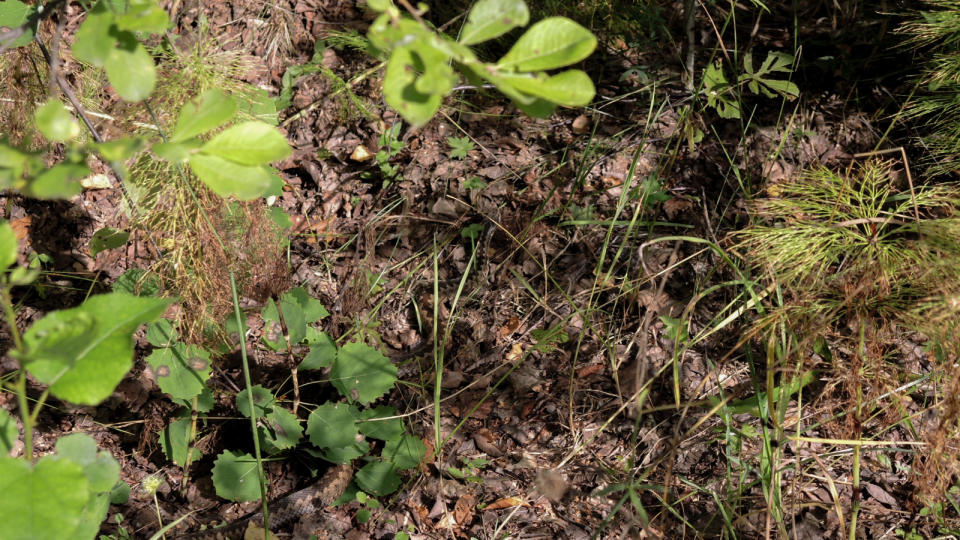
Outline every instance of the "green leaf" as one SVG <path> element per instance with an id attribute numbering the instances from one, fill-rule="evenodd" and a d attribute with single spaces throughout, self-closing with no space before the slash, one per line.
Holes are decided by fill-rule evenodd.
<path id="1" fill-rule="evenodd" d="M 331 315 L 319 300 L 311 297 L 305 287 L 301 286 L 288 291 L 281 297 L 281 301 L 294 302 L 302 309 L 306 323 L 311 324 Z"/>
<path id="2" fill-rule="evenodd" d="M 515 28 L 525 26 L 529 21 L 529 12 L 524 0 L 480 0 L 473 7 L 461 32 L 459 42 L 464 45 L 471 45 L 489 40 L 498 37 Z"/>
<path id="3" fill-rule="evenodd" d="M 100 67 L 104 65 L 113 49 L 116 39 L 111 35 L 110 31 L 114 21 L 114 15 L 106 7 L 105 2 L 99 2 L 88 12 L 84 21 L 75 33 L 75 42 L 72 48 L 74 56 L 79 60 L 90 64 L 96 67 Z"/>
<path id="4" fill-rule="evenodd" d="M 286 409 L 277 407 L 261 421 L 260 431 L 261 441 L 271 453 L 294 447 L 302 438 L 303 428 L 296 415 Z"/>
<path id="5" fill-rule="evenodd" d="M 217 495 L 225 499 L 242 502 L 258 500 L 260 496 L 259 477 L 256 459 L 248 454 L 234 453 L 228 450 L 219 455 L 214 464 L 212 475 L 213 481 Z"/>
<path id="6" fill-rule="evenodd" d="M 390 463 L 382 462 L 371 462 L 356 472 L 355 479 L 358 485 L 364 490 L 378 496 L 385 496 L 394 492 L 399 488 L 401 481 L 394 468 Z"/>
<path id="7" fill-rule="evenodd" d="M 195 447 L 191 448 L 189 440 L 191 420 L 189 417 L 174 419 L 169 425 L 162 430 L 159 436 L 159 443 L 163 452 L 167 459 L 182 467 L 186 466 L 188 454 L 188 451 L 192 453 L 190 461 L 198 460 L 201 456 L 200 450 Z"/>
<path id="8" fill-rule="evenodd" d="M 250 121 L 233 126 L 218 134 L 201 148 L 202 152 L 210 155 L 219 157 L 242 165 L 253 166 L 263 165 L 286 158 L 292 151 L 284 136 L 274 127 L 260 121 Z"/>
<path id="9" fill-rule="evenodd" d="M 271 391 L 260 385 L 256 385 L 252 387 L 253 394 L 254 408 L 256 414 L 256 418 L 260 418 L 272 412 L 275 403 L 275 399 Z M 249 405 L 248 390 L 244 389 L 236 395 L 236 405 L 241 414 L 248 419 L 251 414 Z"/>
<path id="10" fill-rule="evenodd" d="M 369 443 L 357 441 L 350 445 L 344 447 L 328 448 L 323 449 L 320 453 L 320 457 L 334 463 L 340 464 L 349 462 L 368 453 L 370 450 Z"/>
<path id="11" fill-rule="evenodd" d="M 595 95 L 594 85 L 588 75 L 584 71 L 571 69 L 549 77 L 545 73 L 530 74 L 526 73 L 518 74 L 501 74 L 500 79 L 523 92 L 563 106 L 572 107 L 580 107 L 589 104 Z"/>
<path id="12" fill-rule="evenodd" d="M 26 22 L 32 13 L 36 8 L 36 6 L 29 6 L 19 0 L 9 0 L 0 3 L 0 27 L 15 28 L 19 27 Z M 34 37 L 34 28 L 26 28 L 23 34 L 10 44 L 9 48 L 19 47 L 30 43 Z M 0 42 L 0 46 L 7 46 L 8 44 Z"/>
<path id="13" fill-rule="evenodd" d="M 157 143 L 151 146 L 150 150 L 156 156 L 175 164 L 180 163 L 186 163 L 202 144 L 199 139 L 189 139 L 183 142 L 179 142 Z"/>
<path id="14" fill-rule="evenodd" d="M 145 337 L 150 344 L 156 347 L 169 347 L 179 340 L 179 336 L 171 321 L 165 318 L 161 318 L 146 325 L 146 333 Z"/>
<path id="15" fill-rule="evenodd" d="M 426 453 L 426 447 L 422 441 L 417 437 L 410 435 L 405 435 L 389 440 L 385 443 L 382 455 L 385 460 L 390 462 L 398 470 L 412 469 L 417 467 L 422 461 Z"/>
<path id="16" fill-rule="evenodd" d="M 115 20 L 117 28 L 121 30 L 134 31 L 138 31 L 150 33 L 162 33 L 171 25 L 167 13 L 154 1 L 150 0 L 128 1 L 128 9 L 126 13 L 117 15 Z"/>
<path id="17" fill-rule="evenodd" d="M 331 373 L 331 381 L 341 394 L 352 401 L 363 404 L 367 404 L 387 393 L 393 386 L 397 378 L 397 367 L 391 363 L 389 359 L 378 351 L 362 343 L 352 342 L 342 347 L 338 352 Z"/>
<path id="18" fill-rule="evenodd" d="M 129 500 L 130 490 L 130 486 L 126 483 L 120 480 L 111 491 L 109 498 L 109 502 L 112 504 L 124 504 Z"/>
<path id="19" fill-rule="evenodd" d="M 12 226 L 5 220 L 0 223 L 0 272 L 4 271 L 17 262 L 17 257 L 19 249 L 19 245 L 18 240 Z"/>
<path id="20" fill-rule="evenodd" d="M 38 381 L 50 385 L 51 394 L 77 404 L 95 405 L 108 397 L 132 365 L 133 349 L 132 334 L 140 325 L 159 317 L 170 303 L 167 299 L 136 297 L 117 292 L 91 297 L 79 307 L 49 313 L 23 334 L 26 352 L 22 360 L 26 368 Z"/>
<path id="21" fill-rule="evenodd" d="M 160 291 L 159 282 L 155 275 L 150 273 L 145 270 L 136 268 L 132 268 L 120 275 L 115 281 L 112 287 L 112 291 L 125 293 L 134 296 L 152 296 L 157 295 Z"/>
<path id="22" fill-rule="evenodd" d="M 359 412 L 354 406 L 343 403 L 336 403 L 328 402 L 313 410 L 308 418 L 306 432 L 312 445 L 322 448 L 338 448 L 350 446 L 356 443 L 359 433 L 356 422 L 359 416 Z"/>
<path id="23" fill-rule="evenodd" d="M 361 433 L 368 437 L 383 440 L 389 440 L 399 437 L 403 432 L 403 423 L 401 418 L 397 416 L 397 410 L 389 406 L 379 406 L 372 409 L 366 409 L 362 411 L 360 417 L 361 421 L 358 426 Z"/>
<path id="24" fill-rule="evenodd" d="M 414 55 L 412 47 L 399 47 L 393 50 L 384 75 L 383 90 L 385 101 L 411 124 L 416 127 L 426 124 L 439 109 L 444 95 L 435 93 L 426 94 L 418 90 L 416 86 L 417 75 L 425 70 L 424 62 L 419 55 Z"/>
<path id="25" fill-rule="evenodd" d="M 5 456 L 13 449 L 19 437 L 19 430 L 17 426 L 16 419 L 10 415 L 7 411 L 0 409 L 0 456 Z"/>
<path id="26" fill-rule="evenodd" d="M 89 247 L 91 257 L 96 257 L 97 254 L 105 250 L 117 248 L 126 244 L 130 236 L 129 232 L 106 227 L 97 231 L 91 238 Z"/>
<path id="27" fill-rule="evenodd" d="M 0 538 L 7 540 L 54 540 L 66 538 L 74 538 L 73 534 L 81 523 L 85 507 L 91 498 L 87 478 L 81 466 L 69 460 L 46 456 L 32 466 L 25 460 L 4 457 L 0 458 Z"/>
<path id="28" fill-rule="evenodd" d="M 122 31 L 115 34 L 117 38 L 117 46 L 110 51 L 105 61 L 106 72 L 111 83 L 119 96 L 129 102 L 138 102 L 147 98 L 154 89 L 156 80 L 156 71 L 153 59 L 147 50 L 130 32 Z"/>
<path id="29" fill-rule="evenodd" d="M 57 142 L 64 142 L 76 138 L 80 133 L 80 127 L 78 123 L 59 100 L 51 99 L 37 109 L 34 114 L 34 117 L 38 128 L 47 139 Z"/>
<path id="30" fill-rule="evenodd" d="M 91 493 L 108 494 L 119 480 L 120 466 L 108 452 L 100 451 L 92 437 L 83 433 L 73 433 L 64 436 L 57 440 L 56 445 L 57 457 L 67 459 L 81 466 L 88 480 Z"/>
<path id="31" fill-rule="evenodd" d="M 164 392 L 176 399 L 191 399 L 201 393 L 211 372 L 210 354 L 200 346 L 176 343 L 173 347 L 155 349 L 146 359 L 153 369 L 157 383 Z"/>
<path id="32" fill-rule="evenodd" d="M 463 159 L 467 157 L 468 153 L 476 147 L 473 142 L 468 136 L 460 137 L 454 137 L 452 136 L 447 138 L 447 142 L 450 147 L 448 155 L 451 159 Z"/>
<path id="33" fill-rule="evenodd" d="M 86 166 L 70 163 L 61 163 L 45 171 L 34 178 L 22 191 L 30 197 L 41 199 L 67 199 L 81 192 L 82 187 L 78 180 L 91 173 Z"/>
<path id="34" fill-rule="evenodd" d="M 225 124 L 235 115 L 237 108 L 236 101 L 230 96 L 218 89 L 213 89 L 204 93 L 192 101 L 183 106 L 178 117 L 174 130 L 169 139 L 173 143 L 185 141 Z"/>
<path id="35" fill-rule="evenodd" d="M 222 197 L 235 197 L 241 200 L 250 200 L 263 196 L 274 184 L 274 179 L 267 167 L 259 166 L 245 166 L 216 156 L 204 154 L 195 154 L 189 160 L 189 165 L 194 174 L 212 190 Z"/>
<path id="36" fill-rule="evenodd" d="M 597 39 L 591 32 L 572 20 L 562 17 L 549 17 L 534 24 L 516 42 L 506 55 L 498 61 L 497 67 L 502 70 L 540 71 L 558 68 L 583 60 L 593 52 L 597 44 Z"/>
<path id="37" fill-rule="evenodd" d="M 124 137 L 109 141 L 93 144 L 94 150 L 108 162 L 118 162 L 126 160 L 134 156 L 144 145 L 144 140 L 140 138 L 130 137 Z"/>
<path id="38" fill-rule="evenodd" d="M 325 333 L 321 333 L 321 338 L 310 345 L 309 353 L 299 365 L 299 369 L 306 370 L 316 370 L 325 368 L 331 365 L 336 357 L 337 351 L 336 343 Z"/>

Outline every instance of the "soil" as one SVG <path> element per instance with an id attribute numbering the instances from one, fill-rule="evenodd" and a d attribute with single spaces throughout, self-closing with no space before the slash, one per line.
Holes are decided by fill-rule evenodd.
<path id="1" fill-rule="evenodd" d="M 685 313 L 695 336 L 734 300 L 730 287 L 695 298 L 695 293 L 736 278 L 718 252 L 678 237 L 703 239 L 730 248 L 729 234 L 749 222 L 744 194 L 757 195 L 813 166 L 847 167 L 858 153 L 910 144 L 912 134 L 899 123 L 884 136 L 907 80 L 887 67 L 907 54 L 887 47 L 897 19 L 814 1 L 743 11 L 735 24 L 756 51 L 788 49 L 796 38 L 807 45 L 793 79 L 803 91 L 798 100 L 749 98 L 750 124 L 720 118 L 710 109 L 688 118 L 684 108 L 689 99 L 679 61 L 682 42 L 660 48 L 602 33 L 600 49 L 585 66 L 598 86 L 596 105 L 586 110 L 561 109 L 548 119 L 528 119 L 499 95 L 466 88 L 446 100 L 443 113 L 421 129 L 402 128 L 393 178 L 356 150 L 379 151 L 381 134 L 401 120 L 383 104 L 379 74 L 353 79 L 378 65 L 364 50 L 328 47 L 321 64 L 346 82 L 368 112 L 357 110 L 328 76 L 318 72 L 299 78 L 280 124 L 295 152 L 277 167 L 286 185 L 274 205 L 292 218 L 289 252 L 279 256 L 292 284 L 303 285 L 332 312 L 319 326 L 336 340 L 365 324 L 399 366 L 403 383 L 381 401 L 407 413 L 406 426 L 432 449 L 434 354 L 442 352 L 441 455 L 404 476 L 405 484 L 361 523 L 356 502 L 330 510 L 344 538 L 388 538 L 403 530 L 418 538 L 674 538 L 730 535 L 715 498 L 731 481 L 743 483 L 734 529 L 745 538 L 765 536 L 771 529 L 758 479 L 762 448 L 757 437 L 724 438 L 727 427 L 763 429 L 750 413 L 723 419 L 703 406 L 673 407 L 728 391 L 734 400 L 754 395 L 751 370 L 741 339 L 750 322 L 739 318 L 679 353 L 669 323 Z M 228 503 L 215 495 L 209 475 L 214 459 L 224 449 L 252 451 L 247 425 L 232 404 L 243 383 L 238 353 L 218 357 L 210 384 L 217 399 L 197 442 L 204 455 L 186 472 L 165 458 L 156 439 L 177 408 L 158 388 L 143 359 L 152 349 L 139 331 L 135 366 L 110 399 L 95 408 L 54 402 L 40 415 L 35 453 L 49 452 L 63 433 L 86 432 L 118 460 L 132 492 L 129 502 L 113 506 L 101 532 L 117 536 L 116 514 L 134 538 L 149 538 L 163 524 L 192 513 L 175 531 L 185 532 L 252 512 L 258 503 Z M 67 202 L 37 202 L 13 194 L 0 198 L 22 242 L 22 264 L 37 254 L 48 256 L 40 285 L 16 291 L 21 329 L 51 310 L 75 306 L 130 268 L 152 268 L 156 252 L 139 232 L 127 246 L 89 257 L 89 239 L 101 227 L 128 227 L 119 189 L 92 189 Z M 336 30 L 365 31 L 372 17 L 352 1 L 314 0 L 199 2 L 161 1 L 175 23 L 170 32 L 187 45 L 207 23 L 223 48 L 250 56 L 241 78 L 277 96 L 285 68 L 309 62 L 316 42 Z M 783 452 L 812 469 L 781 471 L 790 538 L 833 538 L 847 533 L 834 505 L 860 499 L 860 538 L 888 537 L 894 529 L 919 526 L 912 477 L 898 463 L 910 462 L 909 450 L 863 459 L 860 493 L 852 493 L 848 461 L 817 457 L 832 446 L 789 442 Z M 271 493 L 280 495 L 308 484 L 328 466 L 298 449 L 266 467 Z M 291 401 L 290 359 L 264 349 L 252 314 L 253 380 Z M 317 372 L 300 372 L 305 407 L 334 395 Z M 722 15 L 713 5 L 697 19 L 697 58 L 703 60 L 718 41 L 706 14 Z M 912 336 L 893 352 L 922 371 L 928 360 L 922 336 Z M 637 206 L 643 208 L 641 233 L 628 237 L 609 220 L 629 220 Z M 820 381 L 804 392 L 807 400 L 839 399 L 833 386 Z M 639 415 L 629 399 L 648 377 L 657 377 Z M 461 158 L 451 158 L 448 137 L 469 137 L 474 147 Z M 153 474 L 163 479 L 156 501 L 138 486 Z M 883 440 L 914 440 L 901 425 L 884 435 Z M 71 4 L 64 36 L 69 41 L 80 9 Z M 683 35 L 680 15 L 663 17 L 675 36 Z M 302 523 L 278 533 L 306 538 Z M 0 405 L 15 412 L 16 399 L 4 392 Z M 731 473 L 730 455 L 752 465 Z M 631 182 L 648 180 L 646 199 Z M 659 2 L 679 15 L 683 2 Z M 17 368 L 5 355 L 0 374 Z M 823 436 L 850 437 L 840 428 Z"/>

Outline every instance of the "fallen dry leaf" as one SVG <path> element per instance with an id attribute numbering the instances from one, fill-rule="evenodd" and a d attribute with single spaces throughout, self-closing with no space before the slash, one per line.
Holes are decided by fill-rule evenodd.
<path id="1" fill-rule="evenodd" d="M 508 508 L 513 508 L 519 506 L 528 507 L 531 505 L 519 497 L 504 497 L 492 503 L 485 508 L 488 510 L 496 510 Z"/>

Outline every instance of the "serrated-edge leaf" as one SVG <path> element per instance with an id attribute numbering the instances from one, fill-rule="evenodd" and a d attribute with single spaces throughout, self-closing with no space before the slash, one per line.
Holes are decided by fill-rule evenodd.
<path id="1" fill-rule="evenodd" d="M 392 388 L 396 381 L 398 369 L 387 357 L 375 349 L 359 342 L 350 342 L 340 348 L 331 371 L 331 381 L 341 394 L 352 401 L 364 404 L 369 403 L 384 395 Z"/>
<path id="2" fill-rule="evenodd" d="M 212 477 L 217 495 L 225 499 L 241 502 L 258 500 L 260 497 L 259 474 L 255 457 L 242 453 L 235 453 L 228 450 L 220 454 L 215 461 L 212 473 Z"/>
<path id="3" fill-rule="evenodd" d="M 355 476 L 356 481 L 359 486 L 366 491 L 378 496 L 383 496 L 388 495 L 396 491 L 402 482 L 391 463 L 384 462 L 370 462 L 358 471 Z"/>

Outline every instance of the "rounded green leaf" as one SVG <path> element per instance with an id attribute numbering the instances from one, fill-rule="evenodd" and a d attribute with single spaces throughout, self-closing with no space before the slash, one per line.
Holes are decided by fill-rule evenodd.
<path id="1" fill-rule="evenodd" d="M 584 59 L 593 52 L 597 44 L 597 39 L 590 31 L 572 20 L 562 17 L 550 17 L 533 24 L 528 31 L 521 36 L 505 56 L 500 59 L 496 66 L 502 70 L 540 71 L 562 67 Z"/>
<path id="2" fill-rule="evenodd" d="M 303 429 L 296 415 L 286 409 L 278 407 L 272 410 L 261 422 L 259 430 L 261 437 L 261 441 L 270 453 L 294 447 L 302 439 Z"/>
<path id="3" fill-rule="evenodd" d="M 394 439 L 388 440 L 385 445 L 381 456 L 398 470 L 412 469 L 418 466 L 424 458 L 426 451 L 426 447 L 422 441 L 417 437 L 409 435 L 404 435 Z"/>
<path id="4" fill-rule="evenodd" d="M 103 251 L 116 248 L 126 244 L 130 236 L 130 232 L 115 229 L 110 227 L 106 227 L 96 231 L 90 241 L 89 249 L 91 257 L 96 257 L 97 254 Z"/>
<path id="5" fill-rule="evenodd" d="M 103 66 L 108 58 L 116 40 L 109 32 L 113 24 L 114 16 L 107 8 L 105 2 L 98 2 L 91 11 L 87 12 L 86 18 L 76 32 L 74 44 L 72 50 L 75 57 L 79 60 L 97 67 Z"/>
<path id="6" fill-rule="evenodd" d="M 24 335 L 26 352 L 21 360 L 29 372 L 41 382 L 50 385 L 51 392 L 59 398 L 80 404 L 95 405 L 108 397 L 132 365 L 133 351 L 132 333 L 142 324 L 160 316 L 170 302 L 164 299 L 129 296 L 120 292 L 91 297 L 79 307 L 50 313 L 32 326 Z"/>
<path id="7" fill-rule="evenodd" d="M 144 140 L 139 138 L 129 137 L 123 137 L 117 139 L 100 143 L 96 143 L 93 145 L 97 152 L 106 160 L 111 162 L 127 160 L 137 153 L 144 145 Z"/>
<path id="8" fill-rule="evenodd" d="M 228 450 L 222 453 L 215 461 L 212 473 L 212 477 L 217 495 L 225 499 L 242 502 L 258 500 L 260 496 L 259 477 L 256 459 L 248 454 L 234 453 Z"/>
<path id="9" fill-rule="evenodd" d="M 0 3 L 0 27 L 15 28 L 20 26 L 26 21 L 37 6 L 30 6 L 19 0 L 8 0 Z M 0 46 L 12 48 L 23 46 L 31 42 L 34 37 L 34 30 L 32 26 L 25 29 L 24 33 L 12 43 L 8 43 L 0 42 Z"/>
<path id="10" fill-rule="evenodd" d="M 423 93 L 416 88 L 417 73 L 422 73 L 424 69 L 423 63 L 418 57 L 414 55 L 410 47 L 397 47 L 392 53 L 385 72 L 383 86 L 384 97 L 388 105 L 395 109 L 403 118 L 416 127 L 426 124 L 439 109 L 444 95 L 435 93 L 427 94 Z"/>
<path id="11" fill-rule="evenodd" d="M 65 142 L 74 138 L 80 134 L 80 127 L 78 123 L 61 102 L 57 100 L 49 100 L 35 111 L 34 117 L 38 128 L 47 139 L 57 142 Z"/>
<path id="12" fill-rule="evenodd" d="M 73 433 L 64 436 L 57 440 L 56 445 L 57 457 L 70 460 L 82 467 L 89 482 L 89 488 L 92 493 L 109 493 L 119 479 L 120 468 L 118 464 L 109 453 L 100 451 L 92 437 L 83 433 Z"/>
<path id="13" fill-rule="evenodd" d="M 105 67 L 110 82 L 120 97 L 129 102 L 138 102 L 147 98 L 153 90 L 156 82 L 156 71 L 153 59 L 147 50 L 135 37 L 131 32 L 116 32 L 117 46 L 110 51 L 105 61 Z"/>
<path id="14" fill-rule="evenodd" d="M 213 191 L 222 197 L 235 197 L 241 200 L 251 200 L 265 195 L 273 185 L 273 177 L 268 169 L 262 166 L 245 166 L 216 156 L 204 154 L 195 154 L 189 160 L 189 166 L 196 176 Z"/>
<path id="15" fill-rule="evenodd" d="M 255 121 L 250 121 L 233 126 L 218 134 L 201 148 L 201 152 L 228 160 L 242 165 L 253 166 L 263 165 L 286 158 L 292 151 L 284 136 L 275 128 L 263 122 Z"/>
<path id="16" fill-rule="evenodd" d="M 170 320 L 165 318 L 162 318 L 147 324 L 145 337 L 150 344 L 156 347 L 169 347 L 179 340 L 179 335 L 177 331 Z"/>
<path id="17" fill-rule="evenodd" d="M 349 462 L 368 453 L 370 448 L 368 443 L 359 441 L 345 447 L 329 448 L 325 448 L 320 452 L 320 456 L 324 459 L 333 463 L 341 464 Z"/>
<path id="18" fill-rule="evenodd" d="M 173 347 L 155 349 L 146 359 L 153 369 L 158 384 L 163 391 L 175 399 L 190 399 L 200 394 L 203 390 L 211 372 L 210 354 L 199 346 L 176 343 Z"/>
<path id="19" fill-rule="evenodd" d="M 346 447 L 356 443 L 359 433 L 356 423 L 359 414 L 355 407 L 342 403 L 334 403 L 328 402 L 313 410 L 308 418 L 306 433 L 311 443 L 320 448 L 333 448 Z"/>
<path id="20" fill-rule="evenodd" d="M 388 495 L 394 492 L 399 488 L 401 481 L 394 468 L 390 463 L 382 462 L 371 462 L 366 465 L 356 473 L 355 479 L 359 487 L 369 493 L 379 496 L 383 496 Z"/>
<path id="21" fill-rule="evenodd" d="M 3 221 L 0 225 L 0 272 L 4 271 L 12 265 L 16 263 L 19 246 L 17 237 L 8 221 Z"/>
<path id="22" fill-rule="evenodd" d="M 165 31 L 170 25 L 169 17 L 164 9 L 159 6 L 155 1 L 141 1 L 139 2 L 129 2 L 126 6 L 126 13 L 117 15 L 115 20 L 117 28 L 121 30 L 138 31 L 152 33 L 160 33 Z"/>
<path id="23" fill-rule="evenodd" d="M 366 409 L 361 412 L 361 421 L 359 424 L 359 431 L 368 437 L 383 440 L 388 440 L 400 437 L 403 433 L 403 423 L 401 418 L 397 417 L 397 412 L 395 408 L 388 406 L 379 406 L 372 409 Z"/>
<path id="24" fill-rule="evenodd" d="M 170 138 L 170 142 L 181 142 L 221 126 L 233 117 L 237 109 L 236 101 L 230 96 L 217 89 L 213 89 L 204 93 L 193 101 L 183 106 L 177 120 L 175 128 Z"/>
<path id="25" fill-rule="evenodd" d="M 338 352 L 331 373 L 331 381 L 341 394 L 352 401 L 364 404 L 370 403 L 387 393 L 393 386 L 397 378 L 397 367 L 391 363 L 389 359 L 377 350 L 362 343 L 352 342 L 342 347 Z"/>
<path id="26" fill-rule="evenodd" d="M 56 540 L 66 538 L 73 538 L 73 534 L 81 523 L 84 510 L 90 499 L 88 481 L 81 466 L 69 460 L 46 456 L 33 466 L 24 460 L 4 457 L 0 459 L 0 538 L 7 540 Z"/>
<path id="27" fill-rule="evenodd" d="M 67 163 L 61 163 L 45 171 L 34 178 L 30 182 L 23 190 L 24 194 L 39 199 L 67 199 L 81 192 L 82 186 L 78 180 L 89 174 L 89 169 L 82 165 Z"/>
<path id="28" fill-rule="evenodd" d="M 260 385 L 256 385 L 251 388 L 253 394 L 254 408 L 256 414 L 256 418 L 260 418 L 272 412 L 275 404 L 275 399 L 272 393 L 267 389 Z M 236 405 L 241 414 L 245 417 L 249 418 L 251 414 L 249 403 L 248 390 L 244 389 L 236 395 Z"/>
<path id="29" fill-rule="evenodd" d="M 529 21 L 529 13 L 526 3 L 522 0 L 480 0 L 472 8 L 460 35 L 459 42 L 464 45 L 471 45 L 489 40 L 500 36 L 514 28 L 525 26 Z"/>

